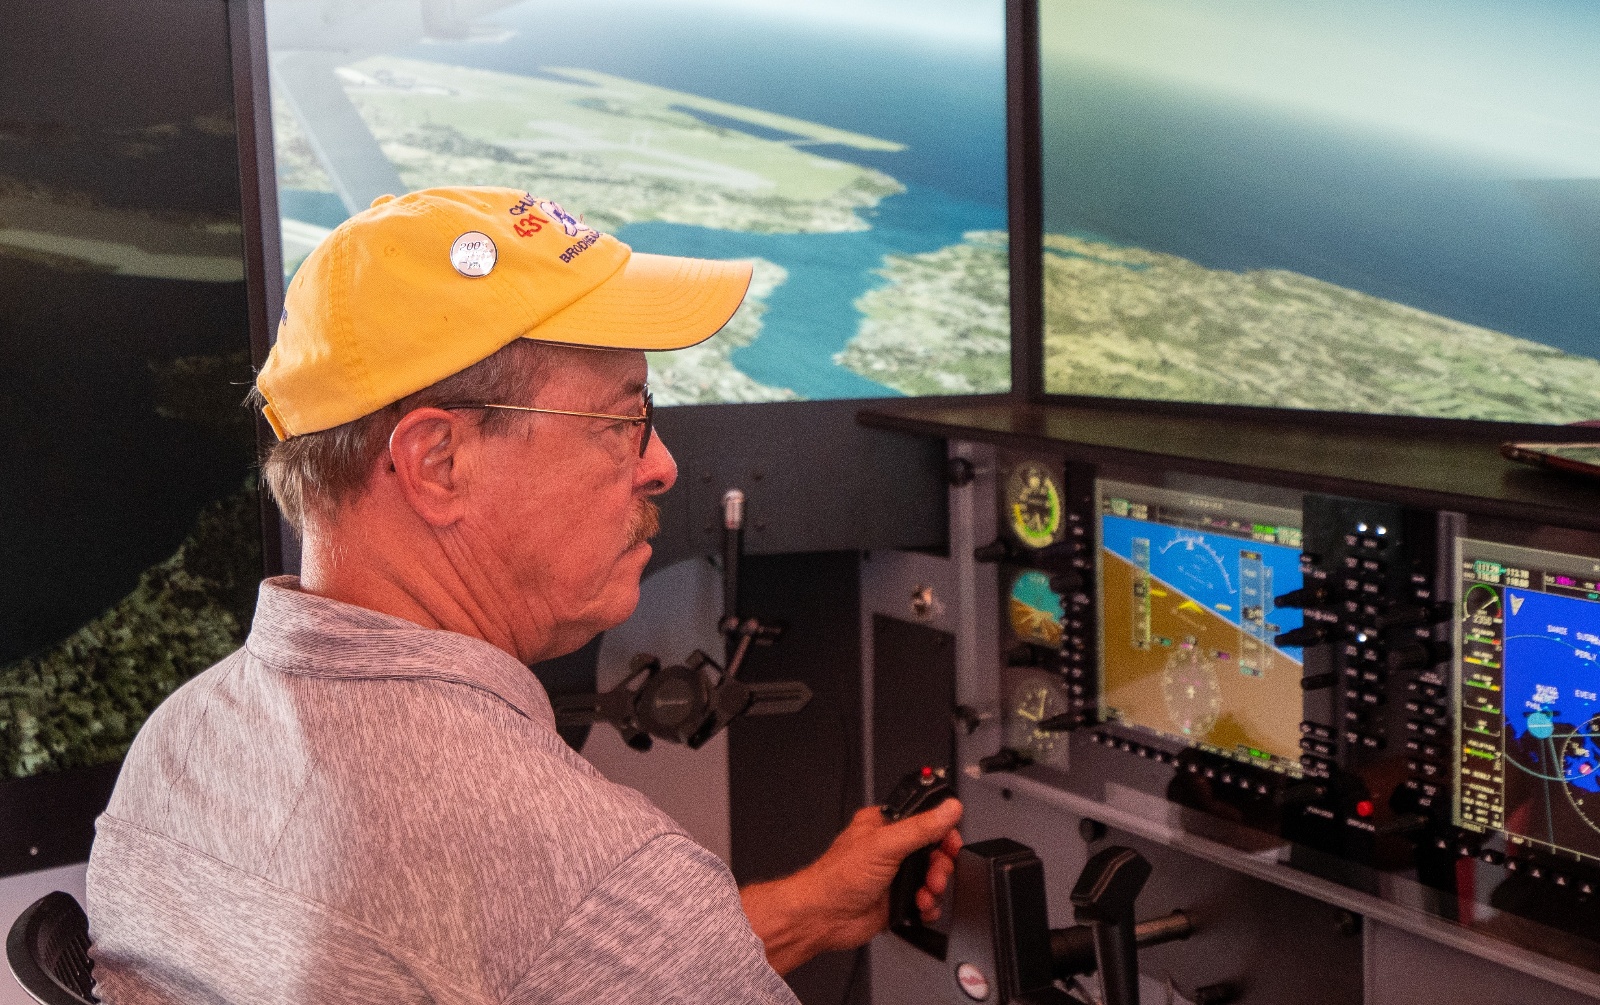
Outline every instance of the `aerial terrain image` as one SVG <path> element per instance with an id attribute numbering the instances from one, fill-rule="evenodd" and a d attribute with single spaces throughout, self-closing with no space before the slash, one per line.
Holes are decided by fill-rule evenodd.
<path id="1" fill-rule="evenodd" d="M 385 191 L 468 184 L 510 186 L 550 199 L 643 252 L 752 260 L 755 270 L 750 296 L 723 335 L 689 351 L 652 356 L 652 390 L 660 404 L 766 401 L 1005 391 L 1009 386 L 1009 320 L 1004 141 L 1003 5 L 998 1 L 925 3 L 879 0 L 853 4 L 714 3 L 709 0 L 612 0 L 574 8 L 538 1 L 440 6 L 420 0 L 418 20 L 374 24 L 365 4 L 268 0 L 276 147 L 286 273 L 291 273 L 329 229 Z"/>
<path id="2" fill-rule="evenodd" d="M 98 72 L 13 74 L 0 96 L 0 366 L 0 467 L 0 564 L 8 573 L 0 583 L 0 789 L 15 778 L 114 765 L 151 711 L 175 688 L 238 646 L 249 626 L 262 567 L 261 516 L 255 484 L 254 419 L 240 402 L 251 375 L 237 148 L 227 52 L 227 15 L 220 6 L 173 3 L 113 10 L 87 0 L 70 0 L 62 6 L 9 12 L 0 39 L 0 65 L 24 65 L 45 47 L 92 63 Z M 60 32 L 64 17 L 76 26 L 69 40 Z"/>
<path id="3" fill-rule="evenodd" d="M 1198 5 L 1171 0 L 1041 0 L 1044 188 L 1045 383 L 1051 393 L 1541 423 L 1600 419 L 1600 62 L 1600 8 L 1581 0 L 1443 5 L 1424 0 L 1316 5 L 1274 0 Z"/>

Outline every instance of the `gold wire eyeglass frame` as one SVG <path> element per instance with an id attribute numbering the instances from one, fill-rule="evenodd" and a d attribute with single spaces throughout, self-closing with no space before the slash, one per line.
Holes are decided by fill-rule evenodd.
<path id="1" fill-rule="evenodd" d="M 603 419 L 634 424 L 642 424 L 644 428 L 640 441 L 639 457 L 643 457 L 648 449 L 653 430 L 653 401 L 649 388 L 643 390 L 643 414 L 633 416 L 499 404 L 479 403 L 447 403 L 435 407 L 447 410 L 476 409 L 491 409 Z"/>

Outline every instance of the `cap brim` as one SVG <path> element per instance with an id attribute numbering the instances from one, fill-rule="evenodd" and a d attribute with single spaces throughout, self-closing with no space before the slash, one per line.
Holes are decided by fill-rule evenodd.
<path id="1" fill-rule="evenodd" d="M 710 260 L 634 253 L 617 273 L 576 302 L 523 334 L 526 339 L 600 348 L 660 351 L 686 348 L 708 339 L 728 323 L 744 298 L 750 284 L 753 266 L 748 262 Z"/>

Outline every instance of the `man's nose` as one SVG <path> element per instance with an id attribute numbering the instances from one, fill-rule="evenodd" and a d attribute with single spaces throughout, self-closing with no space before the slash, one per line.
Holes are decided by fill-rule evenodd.
<path id="1" fill-rule="evenodd" d="M 636 470 L 636 481 L 646 494 L 654 495 L 666 492 L 675 484 L 678 474 L 676 462 L 657 432 L 652 431 L 651 440 L 639 465 Z"/>

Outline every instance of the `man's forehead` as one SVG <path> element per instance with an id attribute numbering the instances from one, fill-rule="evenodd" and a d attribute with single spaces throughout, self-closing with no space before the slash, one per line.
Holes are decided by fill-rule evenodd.
<path id="1" fill-rule="evenodd" d="M 544 381 L 548 385 L 564 385 L 614 397 L 637 395 L 643 391 L 648 375 L 648 366 L 644 352 L 629 350 L 613 350 L 566 346 L 551 346 L 550 365 Z"/>

